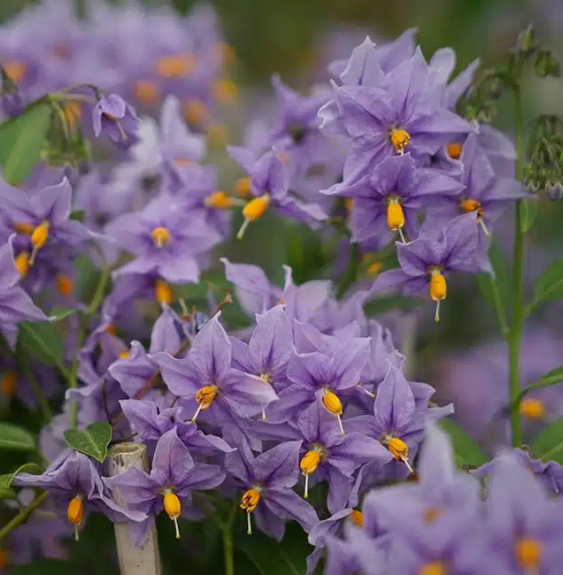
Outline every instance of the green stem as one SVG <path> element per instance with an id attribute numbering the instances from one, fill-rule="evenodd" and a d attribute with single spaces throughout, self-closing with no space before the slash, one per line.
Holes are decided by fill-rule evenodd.
<path id="1" fill-rule="evenodd" d="M 48 494 L 46 490 L 37 495 L 35 498 L 30 504 L 30 505 L 21 510 L 15 517 L 0 530 L 0 541 L 8 535 L 14 529 L 25 522 L 33 513 L 36 509 L 42 505 Z"/>
<path id="2" fill-rule="evenodd" d="M 512 303 L 513 307 L 512 322 L 508 339 L 509 349 L 509 389 L 510 419 L 512 435 L 512 444 L 519 447 L 522 443 L 522 437 L 519 413 L 517 406 L 517 398 L 520 391 L 519 355 L 523 324 L 523 285 L 524 235 L 522 231 L 521 200 L 516 203 L 515 212 L 515 221 L 512 276 Z M 522 182 L 524 149 L 523 132 L 523 124 L 520 91 L 520 87 L 516 86 L 513 90 L 517 157 L 516 162 L 516 179 Z"/>
<path id="3" fill-rule="evenodd" d="M 489 279 L 492 293 L 494 306 L 500 331 L 502 336 L 505 337 L 509 334 L 509 330 L 506 317 L 505 309 L 503 305 L 499 290 L 498 285 L 496 278 L 489 274 L 487 275 Z"/>
<path id="4" fill-rule="evenodd" d="M 232 527 L 236 514 L 239 505 L 235 502 L 231 509 L 231 510 L 227 519 L 222 525 L 222 534 L 224 558 L 224 571 L 225 575 L 234 575 L 234 550 L 232 532 Z"/>

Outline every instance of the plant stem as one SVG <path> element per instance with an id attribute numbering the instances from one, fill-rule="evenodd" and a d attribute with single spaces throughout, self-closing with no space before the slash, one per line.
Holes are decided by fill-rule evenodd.
<path id="1" fill-rule="evenodd" d="M 523 290 L 522 286 L 524 250 L 524 234 L 521 228 L 522 221 L 521 214 L 521 200 L 516 202 L 512 278 L 512 303 L 513 307 L 512 320 L 508 341 L 509 347 L 509 397 L 512 444 L 519 447 L 522 443 L 522 438 L 519 413 L 516 400 L 520 391 L 519 355 L 523 324 Z M 524 149 L 523 132 L 523 126 L 520 87 L 516 85 L 513 89 L 517 157 L 516 162 L 516 179 L 522 182 Z"/>
<path id="2" fill-rule="evenodd" d="M 234 549 L 233 545 L 232 528 L 233 522 L 239 505 L 236 502 L 231 508 L 231 510 L 227 519 L 222 525 L 222 534 L 224 558 L 224 571 L 225 575 L 234 575 Z"/>
<path id="3" fill-rule="evenodd" d="M 48 495 L 48 491 L 44 491 L 35 497 L 35 498 L 30 504 L 30 505 L 24 508 L 8 523 L 0 530 L 0 541 L 4 538 L 14 529 L 26 521 L 33 513 L 44 502 Z"/>
<path id="4" fill-rule="evenodd" d="M 506 317 L 505 309 L 504 309 L 497 282 L 496 278 L 489 274 L 486 275 L 489 279 L 492 293 L 493 297 L 494 306 L 500 331 L 503 338 L 507 337 L 509 333 L 509 330 Z"/>

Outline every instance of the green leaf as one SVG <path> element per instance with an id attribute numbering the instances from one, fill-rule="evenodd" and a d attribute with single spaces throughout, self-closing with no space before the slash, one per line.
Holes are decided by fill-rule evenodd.
<path id="1" fill-rule="evenodd" d="M 505 304 L 509 301 L 510 291 L 510 273 L 507 261 L 498 245 L 493 243 L 489 250 L 489 260 L 493 269 L 495 276 L 494 280 L 496 283 L 501 302 Z M 492 287 L 492 279 L 490 274 L 480 274 L 478 277 L 478 284 L 484 298 L 491 307 L 495 308 L 495 299 Z"/>
<path id="2" fill-rule="evenodd" d="M 460 427 L 450 419 L 444 419 L 440 421 L 440 426 L 449 434 L 457 463 L 459 467 L 479 467 L 489 460 L 479 445 Z"/>
<path id="3" fill-rule="evenodd" d="M 563 418 L 557 420 L 547 427 L 534 442 L 531 447 L 531 452 L 534 457 L 547 461 L 551 460 L 563 464 Z"/>
<path id="4" fill-rule="evenodd" d="M 563 382 L 563 366 L 554 369 L 549 372 L 543 376 L 537 381 L 523 389 L 517 397 L 514 403 L 517 407 L 521 401 L 529 392 L 533 390 L 551 386 Z"/>
<path id="5" fill-rule="evenodd" d="M 25 450 L 25 451 L 34 450 L 36 447 L 35 437 L 26 430 L 16 425 L 8 423 L 0 423 L 0 449 Z"/>
<path id="6" fill-rule="evenodd" d="M 12 575 L 75 575 L 77 572 L 76 567 L 70 564 L 68 560 L 44 559 L 39 560 L 35 560 L 28 564 L 19 566 L 15 568 L 11 571 Z"/>
<path id="7" fill-rule="evenodd" d="M 4 180 L 13 185 L 23 182 L 40 159 L 41 151 L 50 122 L 52 109 L 48 103 L 42 102 L 31 106 L 21 115 L 0 125 L 0 163 Z"/>
<path id="8" fill-rule="evenodd" d="M 21 322 L 19 325 L 19 334 L 18 343 L 21 349 L 41 362 L 49 365 L 58 367 L 63 371 L 65 371 L 63 360 L 64 354 L 64 349 L 62 340 L 57 329 L 53 323 L 48 321 L 41 322 Z"/>
<path id="9" fill-rule="evenodd" d="M 538 209 L 536 200 L 533 200 L 522 200 L 519 207 L 520 211 L 520 228 L 521 232 L 526 233 L 530 230 L 533 225 L 536 218 Z"/>
<path id="10" fill-rule="evenodd" d="M 26 463 L 21 466 L 11 474 L 0 475 L 0 499 L 11 499 L 15 498 L 17 494 L 11 487 L 14 478 L 17 474 L 25 472 L 28 473 L 40 473 L 41 471 L 40 467 L 34 463 Z"/>
<path id="11" fill-rule="evenodd" d="M 563 259 L 562 259 L 555 262 L 540 274 L 539 278 L 536 280 L 533 299 L 529 309 L 531 309 L 541 302 L 553 300 L 563 297 Z"/>
<path id="12" fill-rule="evenodd" d="M 243 552 L 261 575 L 301 575 L 306 572 L 306 557 L 314 549 L 308 544 L 306 535 L 299 527 L 288 523 L 283 541 L 279 542 L 254 529 L 252 535 L 241 534 L 234 540 L 235 548 Z M 243 514 L 237 514 L 242 523 L 246 521 L 240 516 Z"/>
<path id="13" fill-rule="evenodd" d="M 80 452 L 92 457 L 100 462 L 105 460 L 107 453 L 107 448 L 112 436 L 112 429 L 109 423 L 98 422 L 88 426 L 86 430 L 81 431 L 77 430 L 68 430 L 63 434 L 68 445 Z"/>
<path id="14" fill-rule="evenodd" d="M 85 219 L 85 211 L 83 210 L 73 210 L 70 214 L 69 219 L 77 221 L 84 223 Z"/>

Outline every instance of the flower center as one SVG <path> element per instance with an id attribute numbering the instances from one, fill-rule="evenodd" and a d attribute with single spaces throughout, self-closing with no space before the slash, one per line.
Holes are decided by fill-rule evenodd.
<path id="1" fill-rule="evenodd" d="M 267 193 L 251 200 L 244 206 L 242 213 L 244 221 L 237 235 L 237 239 L 241 239 L 243 236 L 249 223 L 255 221 L 263 216 L 269 205 L 270 201 L 270 197 Z"/>
<path id="2" fill-rule="evenodd" d="M 300 466 L 301 472 L 305 475 L 309 475 L 314 473 L 321 461 L 321 448 L 314 447 L 306 453 L 302 458 L 300 462 Z"/>
<path id="3" fill-rule="evenodd" d="M 426 564 L 419 570 L 417 575 L 447 575 L 447 571 L 445 566 L 442 561 L 435 561 Z"/>
<path id="4" fill-rule="evenodd" d="M 520 402 L 519 409 L 519 413 L 523 416 L 532 419 L 540 419 L 544 416 L 545 412 L 545 408 L 544 403 L 540 400 L 536 398 L 525 398 Z"/>
<path id="5" fill-rule="evenodd" d="M 163 227 L 164 226 L 159 226 L 154 228 L 151 233 L 151 236 L 157 248 L 162 248 L 168 244 L 171 238 L 171 235 L 167 228 Z"/>
<path id="6" fill-rule="evenodd" d="M 156 73 L 163 78 L 181 78 L 192 74 L 195 70 L 197 61 L 194 55 L 189 53 L 184 54 L 164 56 L 159 59 L 156 64 Z"/>
<path id="7" fill-rule="evenodd" d="M 411 139 L 410 135 L 407 131 L 403 129 L 398 129 L 396 128 L 391 130 L 389 137 L 392 144 L 394 148 L 397 153 L 402 155 L 405 149 L 409 144 Z"/>
<path id="8" fill-rule="evenodd" d="M 462 144 L 458 143 L 451 143 L 446 146 L 446 150 L 448 155 L 451 159 L 457 160 L 460 158 L 462 150 Z"/>
<path id="9" fill-rule="evenodd" d="M 408 456 L 409 452 L 407 444 L 399 438 L 395 437 L 390 437 L 386 439 L 387 447 L 388 449 L 396 460 L 400 460 Z"/>
<path id="10" fill-rule="evenodd" d="M 2 377 L 0 381 L 0 386 L 4 395 L 7 397 L 11 397 L 15 392 L 17 384 L 17 377 L 15 371 L 7 371 Z"/>
<path id="11" fill-rule="evenodd" d="M 218 103 L 225 104 L 232 104 L 237 99 L 238 95 L 238 89 L 236 85 L 233 81 L 223 78 L 225 79 L 220 79 L 214 82 L 212 86 L 212 93 L 214 98 Z"/>
<path id="12" fill-rule="evenodd" d="M 461 209 L 464 213 L 477 212 L 478 217 L 482 217 L 483 213 L 481 204 L 478 200 L 470 199 L 465 199 L 461 205 Z"/>
<path id="13" fill-rule="evenodd" d="M 159 304 L 164 305 L 162 304 L 170 305 L 173 300 L 173 296 L 171 288 L 167 283 L 162 280 L 157 280 L 155 286 L 155 298 Z"/>
<path id="14" fill-rule="evenodd" d="M 26 76 L 27 71 L 27 67 L 25 63 L 13 60 L 15 61 L 9 61 L 3 64 L 4 71 L 11 81 L 17 84 Z"/>
<path id="15" fill-rule="evenodd" d="M 21 277 L 23 279 L 26 277 L 30 266 L 29 264 L 30 254 L 25 251 L 18 254 L 14 260 L 15 266 Z"/>
<path id="16" fill-rule="evenodd" d="M 160 98 L 160 90 L 158 86 L 155 82 L 147 80 L 140 80 L 135 83 L 134 88 L 134 94 L 136 99 L 145 104 L 154 104 L 158 102 Z"/>
<path id="17" fill-rule="evenodd" d="M 74 287 L 73 282 L 68 276 L 63 274 L 58 274 L 55 281 L 57 290 L 63 297 L 67 297 L 71 295 Z"/>
<path id="18" fill-rule="evenodd" d="M 387 209 L 387 215 L 386 213 L 388 227 L 393 231 L 397 231 L 404 227 L 405 221 L 404 213 L 398 197 L 396 196 L 391 196 L 388 198 Z"/>
<path id="19" fill-rule="evenodd" d="M 31 241 L 33 248 L 29 261 L 29 265 L 33 265 L 35 260 L 36 255 L 39 249 L 43 247 L 47 241 L 49 236 L 49 231 L 50 225 L 48 221 L 43 221 L 37 226 L 33 230 L 31 234 Z"/>
<path id="20" fill-rule="evenodd" d="M 198 407 L 194 415 L 191 420 L 192 422 L 196 421 L 197 417 L 202 410 L 206 410 L 210 408 L 217 394 L 217 388 L 214 384 L 201 387 L 195 394 L 195 399 L 198 404 Z"/>
<path id="21" fill-rule="evenodd" d="M 207 207 L 218 209 L 229 209 L 232 205 L 232 198 L 223 191 L 217 191 L 212 194 L 206 198 L 204 202 Z"/>
<path id="22" fill-rule="evenodd" d="M 163 502 L 164 508 L 170 519 L 175 522 L 175 526 L 176 534 L 175 532 L 176 539 L 180 539 L 180 534 L 177 520 L 181 513 L 181 503 L 177 495 L 173 493 L 170 489 L 166 489 L 163 494 Z"/>
<path id="23" fill-rule="evenodd" d="M 521 568 L 535 572 L 539 570 L 542 551 L 541 543 L 534 539 L 525 537 L 522 537 L 516 542 L 515 553 L 517 561 Z"/>
<path id="24" fill-rule="evenodd" d="M 236 183 L 235 188 L 235 192 L 237 196 L 243 198 L 247 198 L 251 195 L 252 187 L 252 183 L 250 177 L 244 177 L 239 179 Z"/>
<path id="25" fill-rule="evenodd" d="M 80 495 L 76 495 L 69 503 L 67 509 L 67 517 L 69 522 L 74 525 L 75 531 L 75 540 L 78 541 L 78 528 L 82 522 L 84 514 L 84 510 L 83 497 Z"/>
<path id="26" fill-rule="evenodd" d="M 353 510 L 350 515 L 350 517 L 354 524 L 358 527 L 362 528 L 363 526 L 363 515 L 361 511 L 357 510 Z"/>
<path id="27" fill-rule="evenodd" d="M 442 514 L 443 510 L 439 508 L 430 508 L 424 512 L 423 519 L 424 523 L 427 524 L 431 524 L 435 522 Z"/>
<path id="28" fill-rule="evenodd" d="M 183 110 L 185 119 L 188 124 L 193 125 L 199 125 L 209 119 L 209 111 L 206 105 L 200 100 L 195 99 L 189 101 L 185 103 Z"/>
<path id="29" fill-rule="evenodd" d="M 429 269 L 430 277 L 430 295 L 431 299 L 437 302 L 436 304 L 435 321 L 438 322 L 440 318 L 439 314 L 440 306 L 440 301 L 445 300 L 447 295 L 447 284 L 441 268 L 434 266 Z"/>

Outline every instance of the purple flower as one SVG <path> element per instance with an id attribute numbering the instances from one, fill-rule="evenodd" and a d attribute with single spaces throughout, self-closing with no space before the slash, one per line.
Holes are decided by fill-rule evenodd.
<path id="1" fill-rule="evenodd" d="M 489 493 L 487 502 L 488 536 L 493 556 L 497 556 L 506 563 L 507 572 L 534 572 L 554 575 L 559 572 L 563 553 L 560 543 L 560 534 L 563 527 L 563 514 L 560 500 L 552 500 L 541 486 L 516 457 L 507 453 L 497 459 L 489 485 Z"/>
<path id="2" fill-rule="evenodd" d="M 447 292 L 446 273 L 450 271 L 462 271 L 475 273 L 491 271 L 486 254 L 478 249 L 478 230 L 475 224 L 476 214 L 470 213 L 456 218 L 445 225 L 440 238 L 437 234 L 422 235 L 415 240 L 405 244 L 397 243 L 397 253 L 401 268 L 384 272 L 376 279 L 372 291 L 377 292 L 393 287 L 400 287 L 403 292 L 409 294 L 417 294 L 429 287 L 429 295 L 436 303 L 435 320 L 439 321 L 440 302 L 446 299 Z"/>
<path id="3" fill-rule="evenodd" d="M 418 168 L 409 153 L 402 156 L 388 157 L 376 166 L 370 174 L 351 184 L 347 183 L 337 184 L 322 193 L 353 198 L 354 202 L 351 216 L 352 242 L 369 242 L 377 249 L 384 247 L 398 231 L 404 243 L 403 227 L 411 237 L 418 228 L 416 219 L 421 208 L 431 206 L 437 198 L 458 196 L 462 188 L 458 181 L 433 169 Z"/>
<path id="4" fill-rule="evenodd" d="M 290 441 L 278 445 L 254 458 L 248 446 L 244 443 L 240 444 L 238 451 L 228 454 L 225 459 L 226 470 L 246 489 L 242 497 L 241 508 L 247 513 L 248 533 L 251 534 L 251 514 L 255 516 L 256 523 L 260 530 L 278 540 L 283 539 L 285 519 L 296 519 L 307 532 L 317 523 L 318 519 L 315 511 L 311 505 L 297 495 L 292 489 L 299 479 L 299 457 L 300 441 Z"/>
<path id="5" fill-rule="evenodd" d="M 105 484 L 112 490 L 119 490 L 127 503 L 129 508 L 149 516 L 143 523 L 130 526 L 134 543 L 139 546 L 143 544 L 156 516 L 164 509 L 176 526 L 176 538 L 180 537 L 177 521 L 181 514 L 186 512 L 192 501 L 192 491 L 212 489 L 220 485 L 226 477 L 218 466 L 195 462 L 188 449 L 179 438 L 175 429 L 171 429 L 163 435 L 158 442 L 152 463 L 152 469 L 150 475 L 134 466 L 121 474 L 110 478 L 104 478 Z"/>
<path id="6" fill-rule="evenodd" d="M 121 216 L 112 221 L 106 228 L 106 232 L 117 240 L 119 246 L 137 256 L 134 260 L 119 269 L 115 275 L 136 274 L 155 274 L 172 283 L 199 281 L 200 265 L 197 259 L 221 240 L 221 236 L 208 225 L 202 217 L 201 212 L 191 214 L 187 226 L 186 215 L 178 203 L 165 196 L 160 196 L 147 205 L 142 211 Z"/>
<path id="7" fill-rule="evenodd" d="M 218 320 L 218 314 L 207 323 L 194 339 L 186 358 L 177 359 L 166 353 L 159 353 L 154 358 L 160 366 L 163 379 L 172 393 L 184 399 L 195 399 L 197 407 L 191 421 L 195 421 L 201 412 L 221 426 L 231 419 L 233 413 L 241 417 L 250 417 L 263 411 L 269 403 L 276 399 L 276 395 L 269 383 L 263 379 L 232 368 L 232 343 Z"/>
<path id="8" fill-rule="evenodd" d="M 14 478 L 13 485 L 40 487 L 48 490 L 52 496 L 56 512 L 67 516 L 69 522 L 74 525 L 77 540 L 78 538 L 78 529 L 83 522 L 85 513 L 89 510 L 101 511 L 113 521 L 132 521 L 137 522 L 145 520 L 145 514 L 134 510 L 126 510 L 121 508 L 108 496 L 101 478 L 95 466 L 87 456 L 77 452 L 72 452 L 63 459 L 59 458 L 42 475 L 36 475 L 21 473 Z"/>
<path id="9" fill-rule="evenodd" d="M 440 98 L 432 88 L 432 75 L 418 47 L 413 56 L 399 64 L 383 78 L 379 87 L 368 85 L 352 85 L 334 86 L 334 98 L 318 112 L 323 120 L 321 127 L 329 134 L 338 134 L 352 140 L 352 145 L 344 169 L 344 182 L 354 182 L 366 174 L 371 166 L 376 165 L 387 157 L 408 151 L 418 162 L 437 152 L 440 147 L 450 142 L 454 134 L 472 132 L 471 125 L 441 106 Z"/>
<path id="10" fill-rule="evenodd" d="M 477 216 L 477 222 L 481 227 L 484 235 L 489 236 L 492 225 L 500 216 L 510 202 L 532 196 L 525 191 L 521 183 L 511 178 L 501 177 L 496 174 L 486 153 L 480 145 L 478 134 L 470 134 L 463 145 L 460 158 L 463 169 L 461 175 L 461 183 L 464 187 L 463 192 L 456 198 L 445 197 L 440 200 L 436 210 L 429 210 L 430 222 L 431 226 L 443 224 L 460 213 L 476 212 Z"/>
<path id="11" fill-rule="evenodd" d="M 318 222 L 326 218 L 324 211 L 317 204 L 307 204 L 289 194 L 289 172 L 276 149 L 272 148 L 258 158 L 253 151 L 241 147 L 232 146 L 228 148 L 229 153 L 249 175 L 251 182 L 250 194 L 255 197 L 249 201 L 243 209 L 244 222 L 236 237 L 241 239 L 250 222 L 259 219 L 271 205 L 280 213 L 285 216 L 305 223 L 311 226 L 317 226 Z"/>
<path id="12" fill-rule="evenodd" d="M 126 149 L 133 145 L 137 140 L 136 132 L 140 123 L 134 109 L 122 98 L 116 94 L 111 93 L 101 97 L 93 108 L 92 119 L 95 136 L 99 137 L 102 132 L 106 133 L 112 142 L 120 148 Z"/>
<path id="13" fill-rule="evenodd" d="M 14 236 L 11 236 L 7 243 L 0 248 L 0 329 L 10 346 L 15 347 L 18 332 L 17 323 L 21 321 L 39 321 L 47 319 L 42 311 L 33 302 L 29 296 L 18 284 L 20 280 L 20 274 L 16 268 L 13 249 Z"/>

